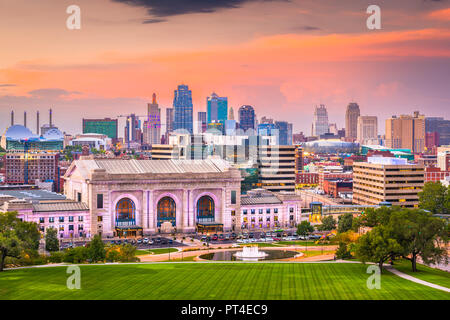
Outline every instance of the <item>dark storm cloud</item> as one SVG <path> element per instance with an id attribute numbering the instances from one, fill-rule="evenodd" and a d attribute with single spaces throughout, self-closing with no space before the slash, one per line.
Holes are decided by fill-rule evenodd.
<path id="1" fill-rule="evenodd" d="M 256 1 L 264 2 L 273 1 L 290 1 L 288 0 L 112 0 L 112 1 L 146 8 L 149 15 L 156 17 L 166 17 L 194 13 L 209 13 L 217 11 L 221 9 L 237 8 L 241 7 L 244 3 Z M 162 22 L 166 20 L 152 19 L 148 19 L 142 23 L 153 23 Z"/>

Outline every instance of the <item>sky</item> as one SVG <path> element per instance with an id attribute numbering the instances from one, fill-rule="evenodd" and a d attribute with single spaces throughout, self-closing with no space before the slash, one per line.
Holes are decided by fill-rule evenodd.
<path id="1" fill-rule="evenodd" d="M 146 106 L 155 92 L 165 121 L 165 107 L 172 107 L 174 91 L 179 84 L 187 84 L 192 91 L 194 112 L 206 110 L 206 97 L 213 92 L 226 97 L 237 118 L 237 109 L 242 105 L 253 105 L 259 119 L 263 116 L 294 123 L 294 131 L 310 134 L 314 105 L 325 104 L 329 114 L 329 121 L 343 128 L 346 105 L 353 100 L 359 104 L 362 115 L 377 115 L 379 120 L 380 134 L 384 134 L 384 120 L 392 115 L 412 114 L 416 109 L 427 116 L 450 117 L 450 0 L 338 0 L 34 0 L 0 0 L 0 135 L 10 123 L 10 111 L 15 110 L 15 123 L 23 123 L 23 112 L 27 110 L 27 123 L 35 131 L 35 112 L 40 111 L 41 125 L 48 122 L 48 108 L 53 108 L 54 123 L 63 131 L 73 134 L 81 131 L 82 118 L 115 117 L 131 113 L 146 115 Z M 369 30 L 366 25 L 367 7 L 375 3 L 381 8 L 381 30 Z M 66 27 L 67 7 L 74 4 L 81 9 L 81 30 L 70 30 Z"/>

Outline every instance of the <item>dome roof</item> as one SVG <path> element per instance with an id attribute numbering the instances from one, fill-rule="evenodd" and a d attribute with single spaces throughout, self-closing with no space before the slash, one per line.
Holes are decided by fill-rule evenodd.
<path id="1" fill-rule="evenodd" d="M 21 125 L 14 125 L 10 127 L 6 131 L 5 135 L 7 139 L 12 140 L 20 140 L 29 139 L 36 136 L 29 130 L 29 129 Z"/>
<path id="2" fill-rule="evenodd" d="M 53 129 L 49 129 L 43 136 L 44 139 L 47 140 L 62 140 L 64 139 L 64 135 L 61 132 L 61 131 L 55 128 L 51 128 Z"/>

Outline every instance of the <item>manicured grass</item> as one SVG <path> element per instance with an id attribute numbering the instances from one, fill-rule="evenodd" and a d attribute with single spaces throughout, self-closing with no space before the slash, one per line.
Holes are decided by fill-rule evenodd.
<path id="1" fill-rule="evenodd" d="M 407 260 L 398 260 L 400 261 L 395 261 L 394 266 L 396 269 L 407 274 L 415 277 L 421 280 L 428 281 L 428 282 L 450 288 L 450 272 L 448 272 L 426 266 L 427 265 L 417 264 L 417 272 L 412 272 L 411 262 Z"/>
<path id="2" fill-rule="evenodd" d="M 388 272 L 383 273 L 381 280 L 381 289 L 368 289 L 366 283 L 369 276 L 366 272 L 367 265 L 347 263 L 197 263 L 161 263 L 157 264 L 101 265 L 81 265 L 81 290 L 71 290 L 66 287 L 67 276 L 65 267 L 53 267 L 12 270 L 0 273 L 0 299 L 191 299 L 228 299 L 232 300 L 267 299 L 391 299 L 397 300 L 408 299 L 450 299 L 450 294 L 403 279 Z"/>
<path id="3" fill-rule="evenodd" d="M 174 248 L 158 248 L 156 249 L 150 249 L 140 250 L 136 250 L 136 256 L 152 254 L 163 254 L 168 253 L 177 252 L 178 250 Z"/>
<path id="4" fill-rule="evenodd" d="M 326 255 L 335 253 L 335 251 L 333 250 L 323 251 L 322 253 L 322 250 L 315 250 L 313 251 L 302 251 L 304 255 L 304 257 L 309 257 L 323 255 L 321 254 Z"/>

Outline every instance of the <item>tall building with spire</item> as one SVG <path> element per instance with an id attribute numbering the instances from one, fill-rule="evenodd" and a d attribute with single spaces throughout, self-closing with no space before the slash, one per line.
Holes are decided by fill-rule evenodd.
<path id="1" fill-rule="evenodd" d="M 346 138 L 349 140 L 356 140 L 357 138 L 357 132 L 358 118 L 360 115 L 360 109 L 358 104 L 353 102 L 352 102 L 350 103 L 349 103 L 346 110 L 345 121 L 345 128 Z"/>
<path id="2" fill-rule="evenodd" d="M 193 114 L 192 93 L 189 89 L 187 85 L 179 85 L 177 90 L 174 91 L 174 98 L 173 102 L 174 112 L 174 123 L 173 127 L 174 131 L 179 130 L 185 130 L 191 134 L 193 133 Z"/>
<path id="3" fill-rule="evenodd" d="M 234 117 L 234 111 L 232 107 L 230 107 L 229 110 L 228 116 L 228 120 L 235 120 Z"/>
<path id="4" fill-rule="evenodd" d="M 154 144 L 161 144 L 161 110 L 158 105 L 156 101 L 156 95 L 157 94 L 153 93 L 152 98 L 152 103 L 148 103 L 148 115 L 147 119 L 144 123 L 143 133 L 144 137 L 143 136 L 144 143 L 153 145 Z"/>
<path id="5" fill-rule="evenodd" d="M 319 105 L 321 106 L 315 106 L 314 117 L 313 115 L 312 132 L 312 136 L 316 136 L 319 137 L 324 134 L 329 132 L 328 114 L 325 105 L 321 104 Z"/>

